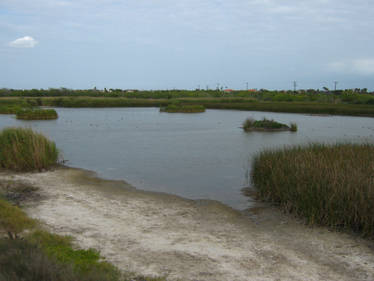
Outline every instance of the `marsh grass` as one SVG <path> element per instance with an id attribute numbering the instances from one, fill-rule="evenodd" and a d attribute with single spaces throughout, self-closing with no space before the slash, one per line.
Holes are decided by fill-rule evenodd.
<path id="1" fill-rule="evenodd" d="M 295 123 L 292 123 L 290 127 L 285 124 L 280 123 L 275 121 L 272 119 L 268 119 L 264 118 L 261 120 L 255 120 L 252 118 L 248 118 L 244 121 L 243 125 L 243 129 L 247 132 L 252 131 L 284 131 L 288 130 L 293 131 L 297 131 L 297 127 Z"/>
<path id="2" fill-rule="evenodd" d="M 170 99 L 165 91 L 165 95 L 158 96 L 148 93 L 150 95 L 142 95 L 138 93 L 132 93 L 130 97 L 114 96 L 110 97 L 96 96 L 71 96 L 49 97 L 31 97 L 26 99 L 18 97 L 10 98 L 0 98 L 0 105 L 18 104 L 24 106 L 35 106 L 37 105 L 61 107 L 158 107 L 166 106 L 174 101 L 178 101 L 184 104 L 199 104 L 210 109 L 225 109 L 254 111 L 286 112 L 295 113 L 318 114 L 340 115 L 363 116 L 374 116 L 374 105 L 369 103 L 350 104 L 344 103 L 335 103 L 329 102 L 324 99 L 310 99 L 312 100 L 296 99 L 293 101 L 285 101 L 272 98 L 268 99 L 264 97 L 260 98 L 255 95 L 247 96 L 205 96 L 197 96 L 185 97 L 177 95 L 171 95 Z"/>
<path id="3" fill-rule="evenodd" d="M 311 144 L 306 146 L 291 147 L 277 150 L 263 151 L 254 158 L 251 176 L 253 184 L 257 191 L 258 198 L 278 205 L 285 211 L 305 218 L 307 223 L 324 225 L 339 229 L 349 229 L 367 236 L 374 236 L 374 144 L 337 144 L 333 145 L 323 144 Z"/>
<path id="4" fill-rule="evenodd" d="M 28 120 L 51 120 L 59 118 L 57 112 L 53 109 L 24 109 L 22 110 L 18 110 L 16 113 L 16 117 L 17 119 Z"/>
<path id="5" fill-rule="evenodd" d="M 41 134 L 33 132 L 31 129 L 19 128 L 6 128 L 0 132 L 0 166 L 1 168 L 19 171 L 29 171 L 46 169 L 57 163 L 58 157 L 58 151 L 54 142 L 51 141 Z"/>
<path id="6" fill-rule="evenodd" d="M 177 103 L 173 103 L 171 104 L 170 104 L 165 107 L 161 107 L 160 110 L 161 112 L 176 113 L 198 113 L 205 112 L 205 107 L 201 105 L 189 105 Z"/>
<path id="7" fill-rule="evenodd" d="M 23 109 L 22 108 L 22 107 L 18 105 L 1 105 L 0 108 L 0 114 L 15 114 Z"/>

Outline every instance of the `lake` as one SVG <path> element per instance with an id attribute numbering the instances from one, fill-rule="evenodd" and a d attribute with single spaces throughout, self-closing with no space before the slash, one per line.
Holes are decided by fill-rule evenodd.
<path id="1" fill-rule="evenodd" d="M 95 171 L 101 177 L 111 179 L 122 179 L 140 189 L 170 193 L 193 199 L 208 199 L 217 200 L 237 209 L 247 209 L 250 205 L 249 199 L 241 194 L 241 189 L 249 184 L 247 175 L 250 168 L 250 162 L 254 155 L 264 149 L 275 148 L 293 144 L 303 144 L 313 142 L 372 142 L 374 138 L 374 123 L 372 118 L 339 116 L 317 116 L 298 114 L 220 110 L 209 110 L 199 114 L 160 113 L 158 108 L 56 108 L 60 119 L 47 121 L 26 121 L 16 120 L 14 115 L 0 115 L 0 128 L 12 126 L 29 127 L 46 135 L 56 143 L 68 165 Z M 240 127 L 244 120 L 249 117 L 256 119 L 268 118 L 283 123 L 297 122 L 298 132 L 257 132 L 245 133 Z"/>

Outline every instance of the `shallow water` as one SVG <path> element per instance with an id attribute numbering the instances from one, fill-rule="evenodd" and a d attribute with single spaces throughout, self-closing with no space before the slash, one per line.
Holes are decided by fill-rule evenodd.
<path id="1" fill-rule="evenodd" d="M 160 113 L 158 108 L 118 108 L 82 109 L 56 108 L 60 119 L 47 121 L 17 121 L 13 115 L 0 115 L 0 128 L 11 126 L 30 127 L 47 135 L 56 143 L 68 165 L 95 171 L 102 177 L 112 179 L 123 179 L 141 189 L 171 193 L 192 199 L 209 199 L 218 200 L 235 208 L 242 209 L 249 207 L 248 198 L 241 194 L 241 189 L 249 184 L 247 176 L 251 158 L 261 150 L 293 144 L 302 144 L 310 142 L 340 142 L 344 141 L 365 142 L 374 140 L 374 119 L 361 117 L 325 116 L 316 116 L 297 114 L 221 110 L 208 110 L 204 113 L 194 114 Z M 257 119 L 265 117 L 284 123 L 296 122 L 299 128 L 298 132 L 258 132 L 246 133 L 239 127 L 248 116 Z"/>

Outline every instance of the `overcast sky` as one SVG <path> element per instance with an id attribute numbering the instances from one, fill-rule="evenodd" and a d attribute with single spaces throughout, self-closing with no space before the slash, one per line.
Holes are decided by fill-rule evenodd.
<path id="1" fill-rule="evenodd" d="M 247 81 L 250 88 L 291 89 L 295 79 L 299 88 L 333 88 L 334 81 L 338 81 L 338 88 L 368 88 L 374 91 L 374 0 L 368 0 L 188 0 L 4 0 L 0 0 L 0 88 L 43 88 L 56 87 L 79 88 L 118 88 L 161 89 L 206 87 L 215 88 L 218 83 L 229 88 L 244 89 Z"/>

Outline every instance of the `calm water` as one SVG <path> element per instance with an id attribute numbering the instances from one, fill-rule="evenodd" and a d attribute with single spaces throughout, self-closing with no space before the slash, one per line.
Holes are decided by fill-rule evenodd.
<path id="1" fill-rule="evenodd" d="M 301 144 L 310 142 L 369 141 L 374 140 L 374 118 L 330 116 L 314 116 L 297 114 L 212 110 L 199 114 L 176 114 L 160 113 L 157 108 L 130 108 L 78 109 L 58 108 L 59 119 L 51 121 L 20 121 L 9 115 L 0 115 L 0 128 L 11 126 L 30 127 L 47 135 L 56 142 L 69 166 L 83 168 L 95 171 L 102 177 L 113 179 L 123 179 L 141 189 L 171 193 L 193 199 L 212 199 L 221 201 L 235 208 L 244 209 L 249 206 L 248 198 L 242 196 L 240 189 L 249 184 L 246 175 L 253 155 L 266 148 L 280 147 L 291 144 Z M 298 133 L 284 132 L 271 133 L 265 132 L 244 133 L 240 127 L 242 123 L 247 117 L 260 118 L 272 118 L 283 123 L 297 122 L 299 129 Z"/>

